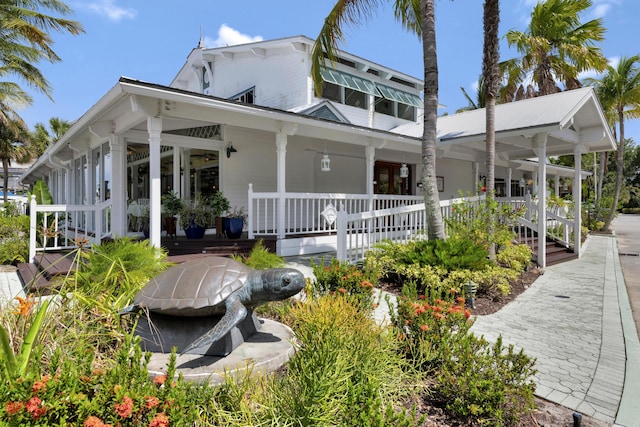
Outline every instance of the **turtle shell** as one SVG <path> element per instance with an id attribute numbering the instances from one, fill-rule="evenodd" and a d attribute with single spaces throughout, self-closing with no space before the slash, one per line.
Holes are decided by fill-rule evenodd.
<path id="1" fill-rule="evenodd" d="M 177 316 L 206 316 L 224 313 L 225 309 L 224 303 L 230 294 L 240 289 L 245 285 L 250 274 L 253 270 L 247 266 L 229 258 L 214 256 L 209 256 L 191 260 L 171 267 L 149 281 L 141 291 L 135 297 L 134 304 L 153 312 Z"/>

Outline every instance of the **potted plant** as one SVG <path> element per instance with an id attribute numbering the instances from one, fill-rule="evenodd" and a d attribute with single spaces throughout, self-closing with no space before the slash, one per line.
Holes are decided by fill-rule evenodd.
<path id="1" fill-rule="evenodd" d="M 216 191 L 210 200 L 210 205 L 213 217 L 214 216 L 216 232 L 219 237 L 224 234 L 224 224 L 223 220 L 225 213 L 229 210 L 230 206 L 229 200 L 225 197 L 221 191 Z"/>
<path id="2" fill-rule="evenodd" d="M 203 237 L 207 227 L 211 222 L 212 218 L 212 214 L 207 200 L 199 195 L 198 195 L 195 200 L 185 203 L 180 212 L 181 220 L 183 228 L 187 237 L 191 239 L 197 239 Z"/>
<path id="3" fill-rule="evenodd" d="M 244 212 L 244 207 L 238 207 L 236 206 L 228 213 L 224 220 L 224 229 L 226 234 L 229 239 L 235 239 L 239 238 L 242 234 L 243 229 L 246 222 L 247 216 Z"/>
<path id="4" fill-rule="evenodd" d="M 167 234 L 167 236 L 176 236 L 176 215 L 180 214 L 184 206 L 184 202 L 179 198 L 178 194 L 174 191 L 170 191 L 170 192 L 162 196 L 162 204 L 164 212 L 168 215 L 165 219 L 165 223 Z"/>

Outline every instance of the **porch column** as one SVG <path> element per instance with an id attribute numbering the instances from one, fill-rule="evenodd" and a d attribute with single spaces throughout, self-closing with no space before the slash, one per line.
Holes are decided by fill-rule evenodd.
<path id="1" fill-rule="evenodd" d="M 115 134 L 111 134 L 109 138 L 110 149 L 112 158 L 111 167 L 111 181 L 112 179 L 111 187 L 113 190 L 118 189 L 125 189 L 127 186 L 126 178 L 127 174 L 126 161 L 126 153 L 122 138 Z M 111 191 L 111 197 L 112 208 L 111 217 L 111 231 L 114 237 L 127 235 L 127 215 L 126 192 L 122 191 Z"/>
<path id="2" fill-rule="evenodd" d="M 172 190 L 178 194 L 180 198 L 183 194 L 180 186 L 180 170 L 181 166 L 180 159 L 180 152 L 182 149 L 174 146 L 173 151 L 173 163 L 172 161 L 173 169 L 173 177 Z"/>
<path id="3" fill-rule="evenodd" d="M 277 238 L 283 240 L 286 236 L 286 220 L 285 216 L 286 196 L 286 148 L 288 140 L 287 134 L 283 132 L 277 132 L 276 135 L 277 157 L 277 191 L 279 195 L 278 197 Z"/>
<path id="4" fill-rule="evenodd" d="M 191 171 L 190 165 L 191 149 L 183 149 L 183 167 L 184 175 L 182 191 L 182 196 L 183 200 L 191 201 L 191 195 L 190 191 L 191 185 L 191 175 L 190 171 Z M 222 191 L 222 188 L 218 189 Z"/>
<path id="5" fill-rule="evenodd" d="M 147 119 L 147 124 L 149 148 L 149 165 L 150 187 L 150 210 L 149 215 L 150 219 L 149 234 L 149 239 L 152 246 L 160 247 L 161 243 L 161 197 L 160 152 L 161 142 L 162 118 L 148 116 Z"/>
<path id="6" fill-rule="evenodd" d="M 371 145 L 367 145 L 365 149 L 366 159 L 366 193 L 369 197 L 369 211 L 372 211 L 374 208 L 373 202 L 374 188 L 374 177 L 375 155 L 375 147 Z"/>
<path id="7" fill-rule="evenodd" d="M 576 145 L 574 149 L 574 173 L 572 195 L 574 202 L 574 251 L 580 258 L 582 254 L 581 245 L 581 226 L 582 222 L 581 217 L 581 205 L 582 201 L 581 180 L 581 171 L 582 167 L 581 164 L 582 146 Z"/>
<path id="8" fill-rule="evenodd" d="M 537 175 L 533 180 L 537 179 L 538 205 L 538 263 L 542 268 L 546 267 L 546 154 L 547 134 L 536 134 L 534 137 L 535 152 L 538 158 L 538 168 Z"/>
<path id="9" fill-rule="evenodd" d="M 554 178 L 554 193 L 556 197 L 559 197 L 560 195 L 560 178 L 557 174 Z"/>
<path id="10" fill-rule="evenodd" d="M 507 168 L 507 176 L 506 191 L 506 195 L 509 199 L 510 198 L 512 197 L 511 184 L 513 172 L 511 167 Z"/>
<path id="11" fill-rule="evenodd" d="M 473 162 L 472 165 L 472 175 L 473 173 L 472 181 L 473 183 L 472 194 L 477 195 L 478 193 L 479 173 L 479 163 L 477 162 Z"/>

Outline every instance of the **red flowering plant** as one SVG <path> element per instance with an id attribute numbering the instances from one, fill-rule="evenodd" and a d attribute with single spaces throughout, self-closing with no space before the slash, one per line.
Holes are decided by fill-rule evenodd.
<path id="1" fill-rule="evenodd" d="M 371 309 L 374 305 L 374 295 L 373 290 L 378 280 L 379 274 L 374 269 L 352 265 L 347 262 L 342 262 L 333 257 L 326 265 L 323 258 L 319 265 L 311 261 L 315 279 L 312 283 L 312 292 L 317 295 L 324 295 L 328 294 L 343 295 L 351 299 L 360 307 L 366 309 Z"/>
<path id="2" fill-rule="evenodd" d="M 468 333 L 473 322 L 470 310 L 465 307 L 465 299 L 457 289 L 450 289 L 449 294 L 441 298 L 431 298 L 417 292 L 415 283 L 409 282 L 403 286 L 402 294 L 397 301 L 397 307 L 390 312 L 391 322 L 395 329 L 405 355 L 415 363 L 425 369 L 434 368 L 441 365 L 445 349 L 452 340 L 463 339 Z"/>

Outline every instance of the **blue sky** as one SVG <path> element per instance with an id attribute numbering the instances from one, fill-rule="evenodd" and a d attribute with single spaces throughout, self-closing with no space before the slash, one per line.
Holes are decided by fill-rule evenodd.
<path id="1" fill-rule="evenodd" d="M 47 123 L 50 117 L 57 117 L 71 121 L 78 118 L 93 105 L 123 76 L 168 85 L 183 64 L 188 54 L 198 43 L 201 31 L 208 47 L 300 35 L 315 38 L 335 0 L 246 0 L 240 1 L 186 0 L 66 0 L 74 12 L 72 18 L 84 24 L 86 33 L 79 36 L 54 34 L 54 49 L 63 60 L 55 64 L 41 63 L 40 68 L 53 87 L 53 103 L 45 96 L 34 94 L 34 105 L 20 112 L 31 128 L 36 122 Z M 451 113 L 467 104 L 459 87 L 463 87 L 471 94 L 475 93 L 475 83 L 481 71 L 482 45 L 482 0 L 435 0 L 440 80 L 439 89 L 439 103 L 448 106 L 439 113 Z M 380 8 L 373 18 L 359 26 L 347 28 L 344 50 L 416 77 L 423 75 L 422 50 L 418 37 L 407 32 L 395 21 L 390 7 Z M 618 58 L 640 53 L 636 38 L 640 7 L 639 0 L 593 0 L 593 6 L 582 19 L 602 17 L 607 30 L 606 39 L 601 45 L 603 53 L 613 64 Z M 525 30 L 532 10 L 538 0 L 502 0 L 500 30 L 501 37 L 509 29 Z M 640 141 L 640 120 L 626 125 L 626 136 Z M 502 60 L 518 56 L 502 41 L 500 54 Z"/>

